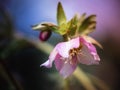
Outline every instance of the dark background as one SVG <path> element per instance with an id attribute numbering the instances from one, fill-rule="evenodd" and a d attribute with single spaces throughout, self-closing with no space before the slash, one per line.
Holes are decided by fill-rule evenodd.
<path id="1" fill-rule="evenodd" d="M 44 67 L 40 67 L 40 63 L 41 64 L 47 60 L 48 56 L 48 54 L 46 54 L 36 47 L 35 46 L 32 42 L 33 41 L 38 39 L 39 32 L 35 31 L 32 31 L 31 26 L 38 23 L 47 21 L 50 22 L 56 23 L 56 9 L 58 1 L 59 0 L 0 0 L 0 90 L 18 90 L 20 89 L 15 87 L 21 87 L 25 90 L 67 90 L 63 88 L 62 89 L 58 78 L 61 78 L 56 71 L 54 67 L 52 69 L 48 69 Z M 104 49 L 102 50 L 98 48 L 98 52 L 101 58 L 101 60 L 100 65 L 96 66 L 92 66 L 80 65 L 84 71 L 88 72 L 98 77 L 106 83 L 111 89 L 112 90 L 118 90 L 120 89 L 119 85 L 120 81 L 120 40 L 120 9 L 119 11 L 120 5 L 120 1 L 118 0 L 75 0 L 77 1 L 69 0 L 61 0 L 62 3 L 66 13 L 68 20 L 77 12 L 81 14 L 82 13 L 86 12 L 88 15 L 92 14 L 96 14 L 97 16 L 97 27 L 95 32 L 90 35 L 95 38 L 97 40 L 102 44 Z M 60 36 L 53 34 L 52 36 L 47 42 L 53 45 L 54 45 L 58 44 L 56 43 L 62 40 Z M 76 89 L 74 88 L 74 90 L 79 90 L 82 88 L 81 90 L 84 90 L 82 86 L 78 84 L 76 84 L 71 87 L 79 87 Z M 27 38 L 32 40 L 30 41 L 29 41 L 23 38 Z M 53 75 L 54 79 L 51 79 Z M 14 84 L 17 82 L 19 84 Z"/>

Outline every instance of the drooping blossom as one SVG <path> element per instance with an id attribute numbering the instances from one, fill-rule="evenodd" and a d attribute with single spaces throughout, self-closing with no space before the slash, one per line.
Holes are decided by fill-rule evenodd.
<path id="1" fill-rule="evenodd" d="M 53 61 L 54 61 L 55 66 L 58 71 L 59 71 L 60 75 L 61 75 L 65 78 L 72 74 L 76 68 L 78 63 L 89 65 L 95 64 L 99 64 L 100 59 L 98 55 L 95 47 L 92 43 L 87 41 L 85 38 L 81 37 L 77 37 L 77 38 L 72 39 L 66 42 L 62 42 L 57 44 L 51 53 L 48 60 L 40 66 L 44 66 L 49 68 L 53 66 L 52 65 Z"/>

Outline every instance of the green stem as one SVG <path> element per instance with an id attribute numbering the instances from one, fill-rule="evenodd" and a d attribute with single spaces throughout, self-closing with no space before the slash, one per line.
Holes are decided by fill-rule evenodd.
<path id="1" fill-rule="evenodd" d="M 110 88 L 105 84 L 107 83 L 105 83 L 100 79 L 90 74 L 87 74 L 92 80 L 94 84 L 100 88 L 100 90 L 110 90 Z"/>
<path id="2" fill-rule="evenodd" d="M 69 78 L 68 78 L 64 80 L 64 90 L 70 90 L 69 82 Z"/>
<path id="3" fill-rule="evenodd" d="M 87 76 L 82 70 L 81 68 L 77 67 L 77 68 L 73 74 L 77 79 L 78 81 L 79 79 L 79 82 L 83 85 L 86 90 L 96 90 L 96 89 L 93 85 L 91 81 Z"/>
<path id="4" fill-rule="evenodd" d="M 65 41 L 69 41 L 70 39 L 70 37 L 66 34 L 64 35 L 63 36 L 63 40 Z"/>

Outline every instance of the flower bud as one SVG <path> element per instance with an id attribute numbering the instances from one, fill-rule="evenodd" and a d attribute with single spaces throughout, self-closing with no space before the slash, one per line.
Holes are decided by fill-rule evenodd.
<path id="1" fill-rule="evenodd" d="M 39 35 L 39 39 L 42 41 L 44 41 L 48 40 L 52 33 L 50 30 L 44 30 L 46 31 L 41 31 Z"/>

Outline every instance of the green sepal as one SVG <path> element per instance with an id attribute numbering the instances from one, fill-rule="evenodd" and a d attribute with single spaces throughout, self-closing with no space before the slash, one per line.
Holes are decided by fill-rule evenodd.
<path id="1" fill-rule="evenodd" d="M 48 23 L 40 23 L 42 24 L 33 25 L 32 28 L 33 30 L 42 31 L 49 30 L 54 31 L 54 32 L 58 30 L 58 26 L 54 25 L 56 24 Z"/>
<path id="2" fill-rule="evenodd" d="M 90 15 L 90 16 L 83 20 L 82 24 L 79 26 L 79 34 L 84 34 L 85 35 L 91 33 L 89 32 L 93 32 L 96 26 L 96 15 Z"/>
<path id="3" fill-rule="evenodd" d="M 74 35 L 75 35 L 77 27 L 78 20 L 78 16 L 76 14 L 67 24 L 69 28 L 68 29 L 68 34 L 70 37 Z"/>
<path id="4" fill-rule="evenodd" d="M 48 30 L 47 29 L 47 27 L 41 24 L 35 24 L 37 25 L 33 25 L 31 26 L 33 30 L 40 31 Z"/>
<path id="5" fill-rule="evenodd" d="M 57 32 L 61 35 L 63 35 L 67 33 L 68 31 L 68 27 L 70 27 L 66 24 L 68 23 L 64 23 L 59 26 L 59 30 Z"/>
<path id="6" fill-rule="evenodd" d="M 87 15 L 85 13 L 80 16 L 82 17 L 78 17 L 78 15 L 75 15 L 71 20 L 67 22 L 65 14 L 61 3 L 59 1 L 57 8 L 57 20 L 58 26 L 55 25 L 51 23 L 45 23 L 39 24 L 32 26 L 33 31 L 34 30 L 39 30 L 37 31 L 42 30 L 50 30 L 63 36 L 67 36 L 67 37 L 71 38 L 81 35 L 86 35 L 93 31 L 95 29 L 96 23 L 96 15 L 91 15 L 86 18 L 85 16 Z"/>
<path id="7" fill-rule="evenodd" d="M 66 23 L 67 19 L 66 21 L 66 17 L 61 3 L 59 1 L 57 8 L 57 21 L 58 25 L 63 25 L 61 24 Z"/>

